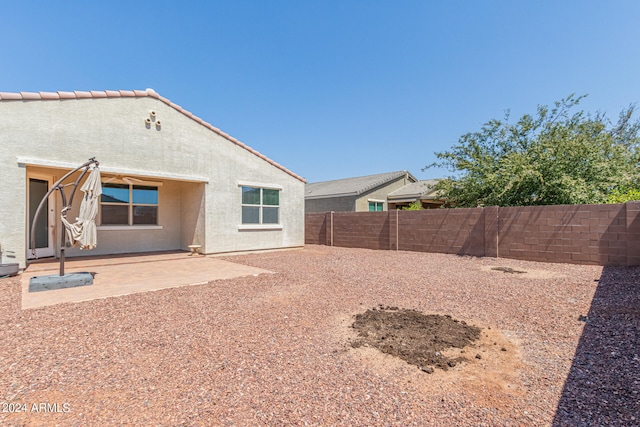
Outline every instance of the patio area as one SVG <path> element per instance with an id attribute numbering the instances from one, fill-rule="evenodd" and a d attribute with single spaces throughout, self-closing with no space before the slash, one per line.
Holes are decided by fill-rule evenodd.
<path id="1" fill-rule="evenodd" d="M 263 274 L 271 271 L 200 255 L 193 256 L 186 252 L 163 252 L 161 253 L 129 254 L 97 257 L 70 258 L 65 263 L 65 273 L 90 272 L 94 277 L 92 285 L 36 292 L 29 292 L 29 281 L 33 276 L 59 275 L 59 260 L 55 259 L 38 261 L 29 265 L 21 276 L 22 290 L 22 308 L 27 309 L 72 302 L 77 302 L 190 285 L 204 284 L 211 281 Z"/>

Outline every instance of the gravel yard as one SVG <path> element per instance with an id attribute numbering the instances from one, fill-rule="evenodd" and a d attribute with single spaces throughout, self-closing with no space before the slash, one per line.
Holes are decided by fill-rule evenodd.
<path id="1" fill-rule="evenodd" d="M 0 425 L 104 426 L 108 425 L 225 426 L 365 426 L 542 426 L 639 425 L 640 402 L 640 269 L 538 263 L 503 259 L 462 257 L 451 255 L 308 246 L 303 249 L 233 256 L 224 259 L 273 271 L 274 273 L 118 297 L 21 311 L 19 278 L 0 278 Z M 470 359 L 451 368 L 430 373 L 367 346 L 352 347 L 354 315 L 382 305 L 446 315 L 482 328 L 481 340 L 471 348 L 454 350 Z"/>

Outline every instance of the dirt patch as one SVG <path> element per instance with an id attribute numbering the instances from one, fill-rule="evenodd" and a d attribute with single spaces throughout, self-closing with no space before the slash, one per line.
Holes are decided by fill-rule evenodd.
<path id="1" fill-rule="evenodd" d="M 543 279 L 547 280 L 552 279 L 552 280 L 566 277 L 566 276 L 555 271 L 538 269 L 525 267 L 525 269 L 510 267 L 512 266 L 502 266 L 486 265 L 480 267 L 480 270 L 494 274 L 511 275 L 520 279 Z"/>
<path id="2" fill-rule="evenodd" d="M 433 367 L 446 370 L 469 359 L 459 354 L 455 356 L 447 356 L 451 349 L 463 349 L 478 340 L 481 334 L 481 329 L 446 315 L 427 315 L 415 310 L 401 309 L 394 307 L 378 307 L 356 315 L 352 327 L 358 334 L 358 338 L 351 342 L 352 348 L 359 348 L 363 346 L 373 347 L 385 353 L 399 358 L 418 367 L 425 372 L 432 373 Z M 477 354 L 473 357 L 481 358 L 481 354 Z"/>
<path id="3" fill-rule="evenodd" d="M 519 340 L 508 336 L 488 325 L 480 325 L 470 319 L 463 323 L 445 315 L 426 315 L 416 310 L 393 310 L 378 306 L 373 314 L 340 315 L 336 320 L 339 325 L 334 331 L 336 337 L 355 361 L 391 381 L 402 384 L 407 393 L 417 393 L 425 399 L 440 395 L 443 401 L 453 399 L 462 390 L 473 398 L 473 406 L 489 408 L 501 408 L 517 404 L 528 391 L 520 377 L 523 368 L 519 353 Z M 395 317 L 402 313 L 408 314 L 406 320 L 397 318 L 390 323 L 397 326 L 398 330 L 390 329 L 387 333 L 397 338 L 409 335 L 399 331 L 417 319 L 422 319 L 432 326 L 451 325 L 440 330 L 438 342 L 442 343 L 452 336 L 461 338 L 448 341 L 456 343 L 439 352 L 444 359 L 436 360 L 432 365 L 426 364 L 419 366 L 397 354 L 388 353 L 373 344 L 369 333 L 369 341 L 360 335 L 356 322 L 372 325 L 369 319 Z M 400 348 L 420 349 L 420 342 L 427 342 L 430 338 L 418 335 L 410 343 L 400 341 Z M 381 339 L 383 324 L 380 320 L 380 331 L 373 326 L 374 333 Z M 457 362 L 452 368 L 448 363 L 449 359 Z M 391 338 L 376 340 L 382 344 Z M 465 327 L 477 328 L 470 333 Z M 433 355 L 439 350 L 431 350 Z M 479 335 L 474 334 L 475 330 L 479 331 Z M 427 343 L 427 347 L 436 345 Z M 467 345 L 460 347 L 467 340 Z"/>
<path id="4" fill-rule="evenodd" d="M 500 266 L 502 267 L 493 267 L 492 270 L 497 271 L 501 271 L 505 273 L 516 274 L 524 274 L 527 272 L 525 271 L 517 270 L 510 267 L 504 267 Z"/>

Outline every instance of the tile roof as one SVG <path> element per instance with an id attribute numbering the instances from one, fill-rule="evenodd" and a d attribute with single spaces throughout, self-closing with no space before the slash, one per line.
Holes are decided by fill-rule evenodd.
<path id="1" fill-rule="evenodd" d="M 307 182 L 304 178 L 298 175 L 272 160 L 238 140 L 229 135 L 186 110 L 180 106 L 161 96 L 154 89 L 148 89 L 144 90 L 116 90 L 94 91 L 78 91 L 68 92 L 64 91 L 52 92 L 21 92 L 17 93 L 9 92 L 0 92 L 0 101 L 14 101 L 59 100 L 97 98 L 151 97 L 162 102 L 226 139 L 250 152 L 297 179 L 303 182 Z"/>
<path id="2" fill-rule="evenodd" d="M 308 183 L 305 187 L 305 198 L 308 199 L 342 196 L 359 195 L 380 186 L 402 177 L 406 176 L 411 180 L 416 181 L 415 177 L 406 171 L 393 172 L 364 176 L 313 183 Z"/>

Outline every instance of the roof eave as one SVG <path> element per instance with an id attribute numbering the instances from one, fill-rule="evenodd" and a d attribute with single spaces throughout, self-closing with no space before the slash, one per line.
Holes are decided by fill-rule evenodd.
<path id="1" fill-rule="evenodd" d="M 405 177 L 411 177 L 415 182 L 417 181 L 413 175 L 407 171 L 398 171 L 397 174 L 387 180 L 371 184 L 357 191 L 357 195 L 361 195 L 382 186 L 386 185 L 399 179 Z"/>
<path id="2" fill-rule="evenodd" d="M 411 198 L 416 199 L 424 196 L 423 195 L 422 193 L 416 193 L 414 194 L 406 194 L 398 195 L 392 196 L 394 195 L 388 195 L 388 199 L 391 200 L 404 199 Z"/>
<path id="3" fill-rule="evenodd" d="M 324 195 L 305 195 L 305 199 L 310 199 L 308 200 L 315 199 L 321 199 L 328 198 L 341 197 L 356 196 L 360 195 L 356 192 L 350 192 L 346 193 L 339 193 Z"/>

